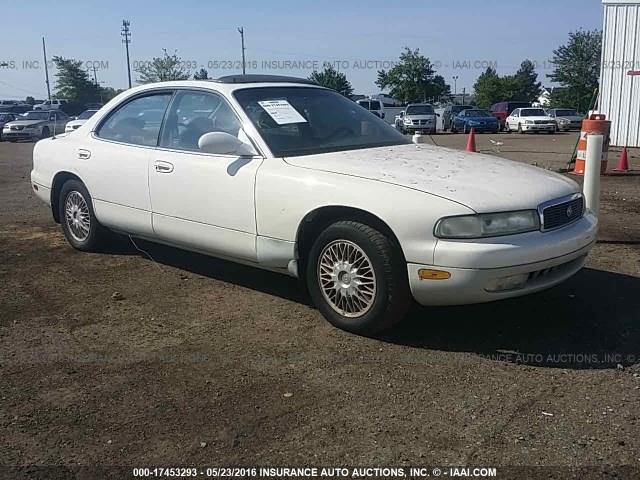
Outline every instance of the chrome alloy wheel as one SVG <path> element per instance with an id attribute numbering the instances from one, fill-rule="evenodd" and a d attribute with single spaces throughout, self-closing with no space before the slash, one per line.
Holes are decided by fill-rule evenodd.
<path id="1" fill-rule="evenodd" d="M 345 240 L 335 240 L 325 246 L 320 255 L 318 261 L 317 275 L 320 288 L 325 299 L 334 310 L 345 317 L 354 318 L 360 317 L 367 313 L 373 305 L 376 293 L 376 277 L 371 261 L 364 251 L 355 243 Z"/>
<path id="2" fill-rule="evenodd" d="M 65 200 L 65 220 L 67 224 L 69 232 L 75 240 L 82 242 L 86 240 L 90 232 L 90 214 L 88 206 L 84 198 L 80 192 L 74 190 L 74 191 L 69 192 Z"/>

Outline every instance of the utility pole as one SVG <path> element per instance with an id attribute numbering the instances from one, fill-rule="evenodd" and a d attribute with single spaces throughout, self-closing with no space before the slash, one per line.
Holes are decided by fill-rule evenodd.
<path id="1" fill-rule="evenodd" d="M 245 58 L 245 52 L 244 35 L 244 31 L 243 27 L 238 27 L 238 29 L 237 29 L 240 34 L 241 38 L 242 58 L 242 71 L 243 75 L 246 74 L 246 70 L 245 65 L 246 67 Z"/>
<path id="2" fill-rule="evenodd" d="M 129 49 L 129 45 L 131 41 L 130 22 L 127 20 L 123 20 L 122 25 L 121 35 L 123 38 L 122 42 L 125 44 L 126 54 L 127 67 L 128 79 L 128 85 L 130 89 L 132 87 L 131 76 L 130 62 Z"/>
<path id="3" fill-rule="evenodd" d="M 457 95 L 457 81 L 459 77 L 458 75 L 454 75 L 456 76 L 452 76 L 452 78 L 454 81 L 454 95 Z"/>
<path id="4" fill-rule="evenodd" d="M 463 88 L 462 99 L 462 105 L 465 105 L 466 88 L 466 87 Z"/>
<path id="5" fill-rule="evenodd" d="M 98 85 L 96 67 L 94 63 L 93 68 L 94 82 L 97 87 Z"/>
<path id="6" fill-rule="evenodd" d="M 47 90 L 47 92 L 48 100 L 51 101 L 51 96 L 49 78 L 48 72 L 47 57 L 46 50 L 45 39 L 46 38 L 42 37 L 43 55 L 44 59 L 45 79 Z"/>

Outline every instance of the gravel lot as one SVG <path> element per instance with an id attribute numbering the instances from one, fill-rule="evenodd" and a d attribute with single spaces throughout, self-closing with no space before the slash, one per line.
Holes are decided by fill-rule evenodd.
<path id="1" fill-rule="evenodd" d="M 587 268 L 561 286 L 534 296 L 478 306 L 447 308 L 414 308 L 405 323 L 381 339 L 362 338 L 331 328 L 298 289 L 294 279 L 140 241 L 155 262 L 124 241 L 107 254 L 85 254 L 69 247 L 47 208 L 32 195 L 29 183 L 33 143 L 0 144 L 0 376 L 0 457 L 2 465 L 174 465 L 380 466 L 384 465 L 583 466 L 632 466 L 640 470 L 640 176 L 604 176 L 601 240 L 590 256 Z M 564 168 L 576 141 L 576 134 L 528 136 L 502 134 L 477 136 L 479 149 L 552 169 Z M 462 135 L 435 135 L 436 143 L 462 149 L 467 139 Z M 638 153 L 633 151 L 632 165 L 640 169 Z M 632 478 L 628 470 L 615 478 Z"/>

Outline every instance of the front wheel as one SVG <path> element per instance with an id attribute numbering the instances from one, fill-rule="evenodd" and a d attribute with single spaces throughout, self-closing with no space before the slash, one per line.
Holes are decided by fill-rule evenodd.
<path id="1" fill-rule="evenodd" d="M 75 248 L 84 251 L 94 251 L 99 250 L 106 236 L 106 230 L 98 222 L 94 212 L 90 195 L 83 183 L 77 180 L 68 180 L 62 187 L 58 202 L 59 213 L 59 217 L 66 240 Z"/>
<path id="2" fill-rule="evenodd" d="M 326 319 L 336 327 L 362 335 L 373 335 L 391 327 L 402 319 L 412 302 L 407 277 L 407 267 L 399 246 L 396 242 L 372 227 L 355 221 L 338 221 L 325 229 L 318 237 L 310 250 L 306 273 L 310 296 L 314 303 Z"/>
<path id="3" fill-rule="evenodd" d="M 48 127 L 44 127 L 41 132 L 40 139 L 42 139 L 49 138 L 50 134 L 50 131 Z"/>
<path id="4" fill-rule="evenodd" d="M 517 131 L 519 134 L 523 134 L 522 126 L 519 122 L 517 129 Z"/>

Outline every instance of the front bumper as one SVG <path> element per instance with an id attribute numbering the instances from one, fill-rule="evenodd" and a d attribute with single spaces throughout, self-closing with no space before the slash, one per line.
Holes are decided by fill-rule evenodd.
<path id="1" fill-rule="evenodd" d="M 461 242 L 440 240 L 436 246 L 435 265 L 408 264 L 409 283 L 414 299 L 422 305 L 460 305 L 486 302 L 524 295 L 547 289 L 564 281 L 579 271 L 584 265 L 589 251 L 596 241 L 597 229 L 597 219 L 588 212 L 582 219 L 568 226 L 549 232 L 536 232 L 495 239 L 474 244 L 469 241 Z M 449 272 L 450 278 L 442 280 L 421 280 L 418 272 L 422 269 L 434 269 Z M 522 283 L 516 288 L 494 291 L 489 290 L 497 283 L 514 276 L 522 278 Z"/>
<path id="2" fill-rule="evenodd" d="M 427 124 L 425 125 L 403 125 L 404 130 L 409 132 L 422 131 L 435 131 L 437 125 L 433 124 Z"/>
<path id="3" fill-rule="evenodd" d="M 15 139 L 28 139 L 37 138 L 39 134 L 37 131 L 22 131 L 6 130 L 2 130 L 2 138 L 6 140 Z"/>
<path id="4" fill-rule="evenodd" d="M 475 125 L 471 125 L 467 124 L 467 130 L 469 130 L 473 128 L 475 132 L 479 133 L 486 132 L 491 132 L 493 133 L 498 131 L 499 129 L 498 124 L 487 124 Z"/>

